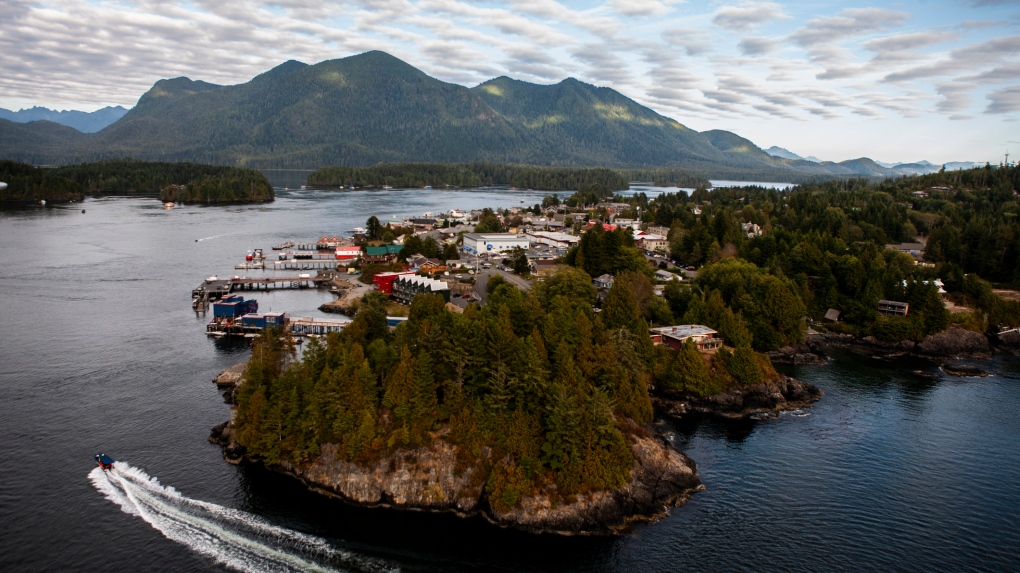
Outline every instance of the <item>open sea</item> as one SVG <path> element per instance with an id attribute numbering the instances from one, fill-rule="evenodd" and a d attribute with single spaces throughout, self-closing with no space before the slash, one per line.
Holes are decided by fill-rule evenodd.
<path id="1" fill-rule="evenodd" d="M 0 571 L 21 571 L 608 571 L 1020 571 L 1020 358 L 1002 356 L 974 363 L 993 373 L 992 377 L 919 379 L 906 372 L 919 366 L 890 365 L 839 356 L 828 366 L 787 369 L 790 374 L 820 386 L 826 394 L 813 408 L 759 421 L 690 420 L 675 425 L 677 446 L 697 461 L 706 489 L 658 523 L 637 525 L 632 533 L 616 538 L 567 538 L 536 536 L 498 529 L 479 519 L 354 507 L 310 493 L 293 480 L 256 468 L 230 466 L 207 438 L 210 428 L 230 416 L 211 380 L 219 371 L 246 358 L 247 345 L 210 340 L 190 307 L 190 292 L 208 275 L 256 274 L 233 269 L 250 248 L 269 248 L 286 240 L 304 241 L 348 231 L 374 214 L 381 219 L 446 210 L 534 205 L 544 193 L 503 189 L 473 190 L 323 191 L 300 189 L 300 174 L 275 173 L 278 201 L 268 205 L 164 209 L 152 198 L 102 198 L 80 204 L 0 210 L 0 434 L 5 458 L 0 473 Z M 256 294 L 262 311 L 278 310 L 301 316 L 323 316 L 315 309 L 333 296 L 306 290 Z M 119 460 L 117 469 L 108 475 L 96 469 L 92 456 L 101 450 Z"/>

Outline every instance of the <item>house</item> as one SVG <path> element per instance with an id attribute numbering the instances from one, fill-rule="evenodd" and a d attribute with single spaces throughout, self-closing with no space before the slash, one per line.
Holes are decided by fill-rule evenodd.
<path id="1" fill-rule="evenodd" d="M 365 247 L 365 253 L 364 260 L 368 263 L 387 263 L 395 261 L 399 252 L 402 248 L 402 245 L 383 245 L 381 246 L 373 246 Z"/>
<path id="2" fill-rule="evenodd" d="M 436 225 L 436 220 L 431 218 L 414 218 L 407 220 L 407 223 L 413 227 L 415 231 L 432 231 Z"/>
<path id="3" fill-rule="evenodd" d="M 912 243 L 887 244 L 886 248 L 892 249 L 910 255 L 916 260 L 922 260 L 925 247 L 925 243 L 917 242 L 910 242 Z"/>
<path id="4" fill-rule="evenodd" d="M 828 322 L 832 322 L 834 323 L 839 321 L 840 311 L 832 308 L 829 308 L 824 316 L 824 320 Z"/>
<path id="5" fill-rule="evenodd" d="M 392 294 L 393 288 L 393 283 L 398 277 L 406 275 L 414 275 L 410 272 L 384 272 L 373 275 L 373 284 L 378 291 L 387 294 Z"/>
<path id="6" fill-rule="evenodd" d="M 758 236 L 762 235 L 761 227 L 754 223 L 742 223 L 741 225 L 742 231 L 744 231 L 748 240 Z"/>
<path id="7" fill-rule="evenodd" d="M 473 254 L 488 253 L 496 253 L 513 250 L 516 246 L 526 250 L 530 247 L 530 242 L 528 236 L 524 234 L 517 235 L 513 234 L 503 233 L 481 234 L 483 233 L 470 233 L 463 236 L 463 247 L 465 251 Z"/>
<path id="8" fill-rule="evenodd" d="M 722 347 L 723 343 L 722 339 L 716 337 L 717 331 L 702 325 L 675 325 L 677 326 L 656 327 L 649 330 L 653 344 L 662 344 L 676 351 L 680 351 L 687 339 L 692 339 L 697 346 L 699 351 L 704 352 L 714 351 Z"/>
<path id="9" fill-rule="evenodd" d="M 404 304 L 410 304 L 416 295 L 427 293 L 442 295 L 446 303 L 450 301 L 450 288 L 447 282 L 409 274 L 396 277 L 392 284 L 392 295 L 395 299 Z"/>
<path id="10" fill-rule="evenodd" d="M 335 251 L 337 260 L 355 260 L 361 257 L 362 252 L 361 247 L 352 245 L 348 246 L 337 246 Z"/>
<path id="11" fill-rule="evenodd" d="M 658 251 L 666 252 L 669 248 L 669 243 L 666 237 L 661 235 L 648 234 L 646 233 L 637 238 L 637 246 L 647 252 Z"/>
<path id="12" fill-rule="evenodd" d="M 663 270 L 656 270 L 654 276 L 656 280 L 667 282 L 670 281 L 682 281 L 682 277 L 680 275 Z"/>
<path id="13" fill-rule="evenodd" d="M 412 271 L 416 272 L 421 269 L 421 266 L 426 263 L 429 259 L 423 255 L 419 254 L 414 254 L 406 259 L 409 266 Z"/>
<path id="14" fill-rule="evenodd" d="M 607 273 L 593 279 L 593 284 L 596 289 L 608 289 L 612 288 L 614 281 L 613 275 Z"/>
<path id="15" fill-rule="evenodd" d="M 419 270 L 430 275 L 446 271 L 447 267 L 445 263 L 437 259 L 430 258 L 419 265 Z"/>
<path id="16" fill-rule="evenodd" d="M 878 303 L 878 312 L 886 316 L 905 316 L 908 314 L 909 304 L 904 302 L 881 300 Z"/>
<path id="17" fill-rule="evenodd" d="M 924 284 L 933 284 L 937 287 L 939 296 L 944 298 L 948 294 L 944 287 L 944 282 L 940 279 L 937 278 L 933 280 L 928 280 L 918 281 Z M 902 280 L 902 285 L 905 289 L 908 284 L 906 280 Z"/>

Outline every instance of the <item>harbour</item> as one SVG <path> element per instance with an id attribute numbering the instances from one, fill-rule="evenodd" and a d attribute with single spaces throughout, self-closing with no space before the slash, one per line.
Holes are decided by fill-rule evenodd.
<path id="1" fill-rule="evenodd" d="M 839 355 L 830 365 L 790 368 L 790 374 L 820 386 L 827 395 L 810 411 L 765 421 L 730 422 L 705 419 L 674 427 L 674 444 L 695 459 L 708 489 L 655 525 L 635 524 L 634 534 L 610 539 L 555 539 L 517 534 L 449 516 L 351 507 L 308 491 L 304 485 L 254 467 L 225 464 L 219 447 L 208 443 L 208 429 L 230 416 L 211 378 L 250 355 L 247 338 L 202 336 L 208 318 L 196 318 L 187 301 L 198 279 L 233 267 L 248 248 L 360 225 L 369 213 L 391 211 L 394 203 L 406 204 L 410 214 L 465 206 L 511 206 L 527 193 L 345 192 L 345 196 L 309 191 L 281 192 L 269 211 L 181 207 L 168 211 L 143 199 L 89 200 L 87 222 L 74 210 L 2 214 L 0 264 L 11 270 L 2 277 L 7 331 L 22 333 L 0 345 L 0 398 L 9 406 L 0 428 L 19 460 L 5 471 L 0 519 L 15 526 L 0 537 L 6 567 L 16 571 L 90 569 L 99 561 L 109 573 L 147 570 L 224 571 L 222 566 L 111 505 L 88 480 L 95 451 L 107 451 L 190 498 L 328 540 L 330 550 L 382 560 L 391 569 L 431 572 L 497 570 L 552 572 L 675 570 L 680 562 L 705 570 L 1016 570 L 1017 560 L 1020 463 L 1014 446 L 1020 435 L 1014 413 L 1020 402 L 1020 362 L 1004 355 L 981 365 L 995 375 L 978 379 L 954 379 L 935 371 L 931 380 L 904 375 L 881 364 Z M 238 291 L 259 303 L 261 311 L 328 320 L 316 307 L 336 297 L 323 288 Z M 80 244 L 71 251 L 52 238 L 75 236 Z M 824 561 L 805 555 L 805 546 L 825 553 Z M 123 236 L 144 236 L 146 240 L 124 241 Z M 230 234 L 196 243 L 194 238 Z M 507 552 L 508 544 L 527 550 Z"/>

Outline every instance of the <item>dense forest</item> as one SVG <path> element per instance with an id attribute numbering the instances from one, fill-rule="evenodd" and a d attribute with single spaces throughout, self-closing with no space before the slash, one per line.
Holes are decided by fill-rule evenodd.
<path id="1" fill-rule="evenodd" d="M 7 188 L 0 191 L 0 201 L 7 202 L 37 202 L 41 200 L 58 202 L 77 201 L 84 199 L 84 191 L 80 184 L 66 177 L 57 175 L 53 170 L 38 168 L 28 164 L 5 160 L 0 160 L 0 181 L 8 184 Z"/>
<path id="2" fill-rule="evenodd" d="M 309 175 L 307 184 L 312 186 L 397 187 L 476 187 L 486 185 L 503 185 L 540 190 L 574 190 L 582 187 L 598 185 L 610 190 L 625 190 L 630 187 L 627 178 L 618 171 L 600 168 L 563 168 L 487 163 L 454 164 L 406 163 L 383 163 L 368 167 L 324 167 Z"/>
<path id="3" fill-rule="evenodd" d="M 803 339 L 804 317 L 820 321 L 829 308 L 841 311 L 840 322 L 827 328 L 889 340 L 916 340 L 954 325 L 980 331 L 1020 325 L 1020 303 L 1004 300 L 993 292 L 992 283 L 1020 287 L 1020 201 L 1015 190 L 1020 188 L 1020 167 L 987 168 L 939 173 L 876 183 L 860 180 L 802 185 L 786 191 L 748 187 L 660 195 L 652 201 L 641 195 L 624 199 L 639 207 L 646 223 L 668 227 L 671 256 L 682 264 L 700 266 L 700 273 L 691 285 L 667 284 L 664 295 L 668 312 L 657 303 L 644 308 L 646 318 L 655 323 L 701 323 L 715 328 L 732 347 L 748 341 L 756 350 L 771 350 Z M 609 233 L 596 226 L 565 259 L 592 274 L 632 272 L 639 266 L 628 231 Z M 907 317 L 881 316 L 876 305 L 883 299 L 910 303 Z M 886 245 L 923 240 L 924 263 Z M 941 279 L 950 299 L 960 307 L 952 315 L 943 303 L 933 279 Z"/>
<path id="4" fill-rule="evenodd" d="M 30 165 L 6 161 L 0 162 L 0 177 L 11 186 L 0 195 L 7 201 L 78 200 L 87 195 L 122 194 L 138 193 L 149 194 L 160 193 L 163 200 L 202 203 L 227 203 L 273 201 L 274 195 L 272 187 L 264 176 L 257 170 L 188 163 L 147 162 L 131 160 L 110 160 L 55 168 L 36 168 Z"/>
<path id="5" fill-rule="evenodd" d="M 565 497 L 583 491 L 619 487 L 627 481 L 634 461 L 625 435 L 645 431 L 640 427 L 653 419 L 648 390 L 656 357 L 635 296 L 626 280 L 613 288 L 600 313 L 592 312 L 596 294 L 587 273 L 568 268 L 540 283 L 528 294 L 496 278 L 489 282 L 486 307 L 469 306 L 463 314 L 450 313 L 438 295 L 419 295 L 411 305 L 408 321 L 392 331 L 386 325 L 383 296 L 368 295 L 351 325 L 322 344 L 312 342 L 299 361 L 280 333 L 269 333 L 256 341 L 244 384 L 239 391 L 235 434 L 248 453 L 271 464 L 286 460 L 300 465 L 316 458 L 323 444 L 334 443 L 347 461 L 367 463 L 399 450 L 425 446 L 438 438 L 458 445 L 464 466 L 484 459 L 488 501 L 500 510 L 515 506 L 521 497 L 543 489 Z M 716 380 L 739 384 L 738 378 L 716 373 Z"/>

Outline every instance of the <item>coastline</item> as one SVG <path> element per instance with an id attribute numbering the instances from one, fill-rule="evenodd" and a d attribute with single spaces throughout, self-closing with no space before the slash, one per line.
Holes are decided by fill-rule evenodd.
<path id="1" fill-rule="evenodd" d="M 229 421 L 213 428 L 208 441 L 222 446 L 224 459 L 231 464 L 257 464 L 269 470 L 295 478 L 312 491 L 356 506 L 454 514 L 463 518 L 480 516 L 495 526 L 537 534 L 568 536 L 610 536 L 628 532 L 632 523 L 657 521 L 704 488 L 693 460 L 671 446 L 669 432 L 659 425 L 649 425 L 627 436 L 635 460 L 630 480 L 619 488 L 578 493 L 564 498 L 557 493 L 554 485 L 546 485 L 520 499 L 520 503 L 502 512 L 489 503 L 485 486 L 491 460 L 483 456 L 458 472 L 459 447 L 443 440 L 440 431 L 427 446 L 411 450 L 397 450 L 385 457 L 365 465 L 342 461 L 336 457 L 332 445 L 326 445 L 317 459 L 302 468 L 290 463 L 268 464 L 245 455 L 244 448 L 236 443 Z"/>

